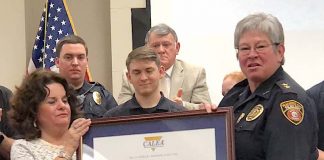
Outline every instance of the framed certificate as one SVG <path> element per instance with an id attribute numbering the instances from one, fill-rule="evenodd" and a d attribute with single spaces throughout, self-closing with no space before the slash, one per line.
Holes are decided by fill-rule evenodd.
<path id="1" fill-rule="evenodd" d="M 200 110 L 180 112 L 171 112 L 123 117 L 118 117 L 93 120 L 89 130 L 83 138 L 83 141 L 79 151 L 78 158 L 84 160 L 90 159 L 101 160 L 199 160 L 234 160 L 233 125 L 233 116 L 231 107 L 222 107 L 211 113 L 208 113 L 204 110 Z"/>

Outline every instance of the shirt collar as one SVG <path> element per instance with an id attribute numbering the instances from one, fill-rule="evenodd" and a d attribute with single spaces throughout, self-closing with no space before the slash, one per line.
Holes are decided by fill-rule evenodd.
<path id="1" fill-rule="evenodd" d="M 171 77 L 172 72 L 174 65 L 172 65 L 169 69 L 165 71 L 166 75 L 169 77 Z"/>
<path id="2" fill-rule="evenodd" d="M 161 109 L 162 110 L 167 110 L 168 112 L 169 108 L 169 107 L 164 106 L 166 105 L 161 105 L 166 99 L 163 94 L 164 93 L 160 92 L 161 96 L 161 97 L 157 105 L 155 106 L 157 110 Z M 134 105 L 131 106 L 130 109 L 143 109 L 140 105 L 136 99 L 135 94 L 134 92 L 132 99 L 131 100 Z"/>
<path id="3" fill-rule="evenodd" d="M 91 84 L 86 81 L 84 81 L 83 85 L 80 87 L 82 88 L 76 89 L 77 94 L 79 95 L 85 93 L 87 90 L 88 89 L 91 87 Z"/>
<path id="4" fill-rule="evenodd" d="M 260 84 L 252 95 L 253 96 L 257 95 L 261 97 L 266 98 L 268 99 L 270 96 L 270 91 L 276 83 L 283 73 L 284 72 L 282 67 L 279 67 L 275 72 L 275 73 L 262 83 Z M 251 93 L 248 84 L 245 90 L 240 94 L 240 98 L 243 99 L 245 99 L 251 95 Z M 248 81 L 246 80 L 244 81 L 246 81 L 245 83 Z M 252 98 L 251 96 L 250 98 Z"/>

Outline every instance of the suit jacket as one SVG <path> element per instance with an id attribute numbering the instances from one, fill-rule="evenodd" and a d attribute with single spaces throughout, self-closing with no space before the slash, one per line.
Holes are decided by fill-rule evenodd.
<path id="1" fill-rule="evenodd" d="M 211 103 L 211 102 L 206 81 L 206 73 L 204 68 L 189 64 L 180 60 L 176 60 L 171 75 L 170 94 L 168 98 L 172 100 L 176 95 L 180 87 L 183 89 L 183 94 L 182 98 L 184 106 L 185 107 L 190 110 L 199 109 L 198 105 L 201 103 Z M 122 88 L 118 97 L 118 104 L 121 104 L 132 98 L 134 91 L 134 87 L 128 82 L 125 72 L 123 76 Z"/>

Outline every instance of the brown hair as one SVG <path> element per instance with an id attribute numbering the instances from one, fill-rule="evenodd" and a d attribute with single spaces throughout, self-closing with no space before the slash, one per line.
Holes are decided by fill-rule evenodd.
<path id="1" fill-rule="evenodd" d="M 141 46 L 143 47 L 139 47 L 130 52 L 126 60 L 126 66 L 129 71 L 129 66 L 132 61 L 135 60 L 147 60 L 154 61 L 159 68 L 160 66 L 160 59 L 159 55 L 156 54 L 153 50 L 146 46 Z"/>
<path id="2" fill-rule="evenodd" d="M 61 84 L 64 88 L 66 92 L 66 96 L 68 97 L 68 102 L 70 106 L 71 112 L 71 122 L 75 119 L 79 117 L 79 115 L 76 109 L 77 107 L 78 101 L 74 93 L 74 90 L 68 85 L 67 81 L 63 78 L 57 73 L 51 71 L 43 70 L 37 70 L 25 77 L 25 78 L 20 86 L 16 87 L 16 91 L 13 97 L 12 102 L 11 118 L 12 118 L 14 127 L 23 139 L 30 140 L 35 139 L 41 137 L 41 130 L 33 124 L 36 123 L 39 106 L 45 99 L 49 95 L 49 90 L 47 87 L 48 84 L 57 83 Z"/>
<path id="3" fill-rule="evenodd" d="M 86 55 L 88 55 L 88 48 L 85 42 L 80 36 L 74 35 L 70 35 L 66 36 L 60 39 L 59 41 L 56 45 L 56 54 L 58 58 L 60 55 L 61 50 L 64 44 L 82 44 L 84 47 L 86 51 Z"/>

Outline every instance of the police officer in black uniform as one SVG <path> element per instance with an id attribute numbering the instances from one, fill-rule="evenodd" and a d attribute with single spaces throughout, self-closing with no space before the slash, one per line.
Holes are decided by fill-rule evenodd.
<path id="1" fill-rule="evenodd" d="M 3 86 L 0 86 L 0 107 L 2 110 L 2 115 L 0 123 L 0 131 L 4 133 L 5 135 L 10 136 L 10 137 L 14 135 L 14 131 L 13 130 L 9 125 L 7 114 L 7 111 L 9 111 L 10 107 L 9 101 L 12 95 L 12 92 L 7 88 Z"/>
<path id="2" fill-rule="evenodd" d="M 0 107 L 2 111 L 1 110 L 0 127 L 0 159 L 7 159 L 9 158 L 10 150 L 11 144 L 12 146 L 13 139 L 7 137 L 13 137 L 15 134 L 14 130 L 10 127 L 8 120 L 7 112 L 9 111 L 10 107 L 9 99 L 11 98 L 12 94 L 12 92 L 7 88 L 3 86 L 0 86 Z"/>
<path id="3" fill-rule="evenodd" d="M 314 100 L 317 108 L 317 112 L 319 125 L 318 139 L 318 143 L 317 147 L 322 151 L 319 151 L 319 157 L 321 157 L 321 159 L 324 159 L 324 81 L 320 82 L 322 83 L 317 84 L 309 89 L 307 90 L 307 94 Z"/>
<path id="4" fill-rule="evenodd" d="M 79 99 L 82 104 L 81 109 L 84 113 L 86 118 L 101 118 L 105 112 L 118 105 L 111 93 L 104 88 L 100 83 L 94 82 L 88 83 L 85 79 L 88 63 L 88 49 L 85 42 L 81 37 L 74 35 L 70 35 L 63 38 L 57 43 L 56 47 L 56 51 L 57 57 L 55 61 L 56 65 L 59 69 L 60 75 L 62 75 L 76 91 Z"/>
<path id="5" fill-rule="evenodd" d="M 134 86 L 135 92 L 132 98 L 124 103 L 108 111 L 105 115 L 105 117 L 127 116 L 131 115 L 148 114 L 152 113 L 171 112 L 178 112 L 187 110 L 182 106 L 181 106 L 165 97 L 164 97 L 162 92 L 160 92 L 160 86 L 159 84 L 160 80 L 165 74 L 164 70 L 161 66 L 159 56 L 152 50 L 144 46 L 133 50 L 128 56 L 126 61 L 127 71 L 127 77 L 130 83 Z"/>
<path id="6" fill-rule="evenodd" d="M 319 156 L 316 148 L 318 127 L 314 102 L 309 98 L 304 90 L 283 70 L 282 66 L 284 63 L 284 35 L 282 26 L 276 17 L 268 14 L 259 13 L 257 14 L 249 15 L 238 23 L 235 31 L 234 44 L 237 51 L 237 56 L 242 71 L 245 75 L 247 79 L 235 85 L 225 96 L 220 103 L 218 107 L 227 106 L 233 106 L 235 121 L 235 147 L 237 160 L 315 160 Z"/>
<path id="7" fill-rule="evenodd" d="M 78 96 L 77 96 L 82 104 L 80 108 L 84 111 L 85 117 L 90 118 L 98 118 L 103 117 L 103 114 L 107 111 L 117 106 L 117 103 L 111 93 L 110 93 L 100 84 L 96 82 L 91 82 L 89 83 L 85 81 L 82 87 L 82 88 L 76 90 Z"/>

